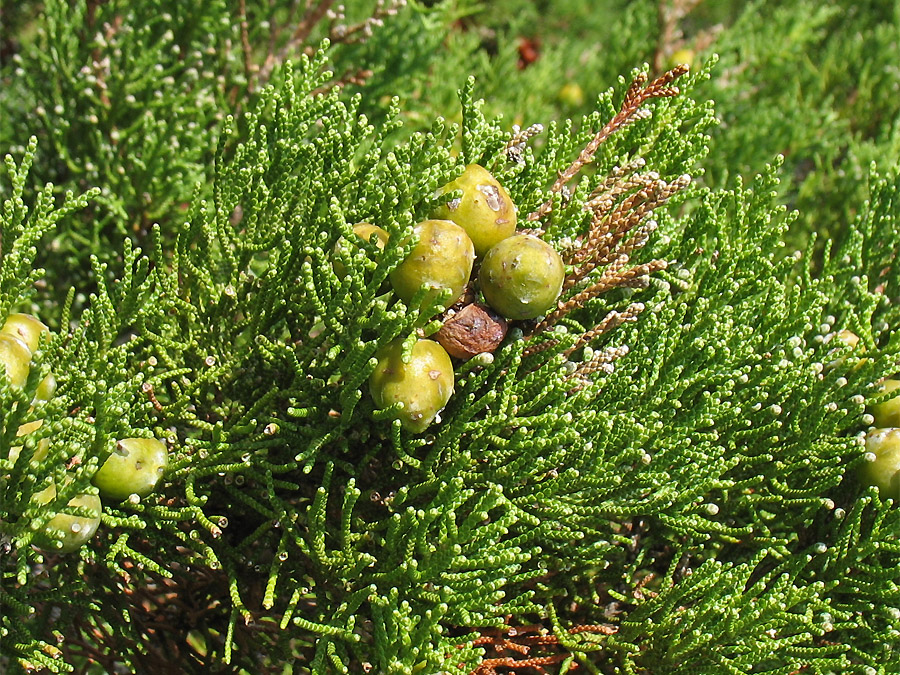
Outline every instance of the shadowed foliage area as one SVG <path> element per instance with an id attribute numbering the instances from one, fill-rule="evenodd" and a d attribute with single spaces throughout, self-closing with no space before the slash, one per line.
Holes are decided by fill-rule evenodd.
<path id="1" fill-rule="evenodd" d="M 560 2 L 203 0 L 49 0 L 3 6 L 0 56 L 0 426 L 0 671 L 72 673 L 545 674 L 897 673 L 900 608 L 899 424 L 893 378 L 900 370 L 900 191 L 895 134 L 899 16 L 889 2 Z"/>

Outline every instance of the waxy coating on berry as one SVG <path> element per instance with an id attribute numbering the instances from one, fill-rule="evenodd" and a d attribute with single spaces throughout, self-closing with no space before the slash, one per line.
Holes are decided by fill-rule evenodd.
<path id="1" fill-rule="evenodd" d="M 435 217 L 451 220 L 463 228 L 472 240 L 477 255 L 482 257 L 492 246 L 515 233 L 517 219 L 515 207 L 506 190 L 488 171 L 478 164 L 468 164 L 460 177 L 441 188 L 440 194 L 462 189 L 462 197 L 453 199 L 436 210 Z"/>
<path id="2" fill-rule="evenodd" d="M 0 364 L 5 368 L 6 374 L 12 386 L 20 388 L 25 384 L 30 369 L 31 353 L 26 344 L 19 339 L 8 333 L 0 333 Z"/>
<path id="3" fill-rule="evenodd" d="M 874 425 L 877 427 L 900 427 L 900 396 L 896 396 L 878 404 L 870 406 L 869 412 L 874 416 Z M 900 386 L 900 380 L 892 379 L 886 379 L 880 387 L 879 394 L 895 392 Z"/>
<path id="4" fill-rule="evenodd" d="M 81 516 L 64 513 L 58 513 L 51 518 L 35 538 L 35 544 L 44 550 L 50 552 L 69 553 L 78 549 L 94 536 L 100 524 L 100 514 L 102 510 L 101 500 L 97 495 L 89 494 L 82 494 L 75 497 L 68 502 L 68 507 L 86 509 L 93 515 L 87 516 Z M 41 504 L 47 504 L 56 497 L 56 487 L 51 484 L 48 488 L 34 495 L 34 499 Z"/>
<path id="5" fill-rule="evenodd" d="M 874 455 L 874 460 L 863 464 L 860 468 L 860 478 L 865 484 L 877 486 L 882 499 L 892 498 L 896 502 L 900 501 L 900 428 L 881 428 L 870 431 L 866 437 L 866 451 Z"/>
<path id="6" fill-rule="evenodd" d="M 0 328 L 0 333 L 9 334 L 21 340 L 29 350 L 30 353 L 34 353 L 40 346 L 41 335 L 45 333 L 49 333 L 49 328 L 42 322 L 31 314 L 17 313 L 9 315 L 2 328 Z"/>
<path id="7" fill-rule="evenodd" d="M 367 242 L 372 242 L 373 235 L 377 238 L 373 241 L 379 250 L 383 250 L 389 239 L 389 233 L 382 228 L 367 222 L 362 222 L 353 225 L 353 233 L 361 239 Z M 343 263 L 335 257 L 334 262 L 334 271 L 337 276 L 342 277 L 347 276 L 347 270 Z M 335 245 L 335 253 L 337 253 L 341 245 L 347 241 L 342 238 Z"/>
<path id="8" fill-rule="evenodd" d="M 455 302 L 462 292 L 469 280 L 474 262 L 475 254 L 472 241 L 461 227 L 448 220 L 426 220 L 416 225 L 413 230 L 418 242 L 404 261 L 390 273 L 390 279 L 395 292 L 404 302 L 409 303 L 424 284 L 436 294 L 444 289 L 451 291 L 442 304 L 445 309 Z"/>
<path id="9" fill-rule="evenodd" d="M 480 287 L 488 304 L 508 319 L 515 320 L 536 318 L 545 314 L 555 306 L 561 291 L 565 275 L 565 268 L 561 258 L 552 246 L 534 236 L 523 234 L 517 234 L 502 241 L 492 248 L 484 258 L 479 275 Z"/>
<path id="10" fill-rule="evenodd" d="M 93 484 L 99 489 L 102 496 L 119 501 L 125 500 L 133 494 L 143 497 L 152 492 L 164 474 L 168 464 L 168 451 L 164 442 L 151 438 L 127 438 L 118 441 L 115 449 L 93 477 Z"/>
<path id="11" fill-rule="evenodd" d="M 385 408 L 401 402 L 402 408 L 397 415 L 403 428 L 415 432 L 424 431 L 446 405 L 454 390 L 454 376 L 452 363 L 448 354 L 439 344 L 431 340 L 418 340 L 413 347 L 409 361 L 404 363 L 402 359 L 403 339 L 396 339 L 376 352 L 377 365 L 369 380 L 370 392 L 377 408 Z"/>

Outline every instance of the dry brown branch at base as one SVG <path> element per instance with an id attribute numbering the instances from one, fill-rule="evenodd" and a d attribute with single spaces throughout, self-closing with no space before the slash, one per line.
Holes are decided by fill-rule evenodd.
<path id="1" fill-rule="evenodd" d="M 647 76 L 644 72 L 637 75 L 628 90 L 619 112 L 601 129 L 585 147 L 573 163 L 559 175 L 550 192 L 554 194 L 559 193 L 566 184 L 574 178 L 581 168 L 592 161 L 601 144 L 616 131 L 646 115 L 641 108 L 649 99 L 675 96 L 679 94 L 679 89 L 671 83 L 689 70 L 686 65 L 679 65 L 647 84 Z M 553 209 L 553 197 L 529 214 L 525 220 L 531 222 L 541 219 Z"/>
<path id="2" fill-rule="evenodd" d="M 626 180 L 629 180 L 633 174 L 644 169 L 646 165 L 646 160 L 642 157 L 638 156 L 622 166 L 615 166 L 599 185 L 594 189 L 585 204 L 585 209 L 594 211 L 601 210 L 609 210 L 613 205 L 615 199 L 611 200 L 608 205 L 604 207 L 600 202 L 605 199 L 606 195 L 611 193 Z"/>
<path id="3" fill-rule="evenodd" d="M 256 65 L 252 63 L 252 50 L 250 45 L 246 6 L 246 0 L 239 0 L 239 13 L 240 33 L 245 74 L 248 91 L 252 92 L 254 83 L 254 75 L 257 69 Z"/>
<path id="4" fill-rule="evenodd" d="M 678 23 L 704 0 L 673 0 L 669 2 L 665 0 L 660 0 L 657 9 L 659 32 L 659 37 L 653 59 L 653 69 L 657 72 L 662 70 L 667 59 L 677 50 L 684 47 L 684 35 Z"/>
<path id="5" fill-rule="evenodd" d="M 122 662 L 117 653 L 140 654 L 141 672 L 160 673 L 210 672 L 223 645 L 222 638 L 227 631 L 227 618 L 223 618 L 222 608 L 230 605 L 228 575 L 222 570 L 213 570 L 201 565 L 195 566 L 174 565 L 169 569 L 174 575 L 173 579 L 163 577 L 126 558 L 120 562 L 121 576 L 118 588 L 107 596 L 95 599 L 108 603 L 117 602 L 117 595 L 121 595 L 127 603 L 132 631 L 114 633 L 103 618 L 86 614 L 76 614 L 71 632 L 58 644 L 67 663 L 84 662 L 84 668 L 78 672 L 92 672 L 97 664 L 107 672 L 121 672 Z M 237 621 L 233 631 L 234 649 L 247 655 L 273 648 L 284 635 L 277 622 L 282 618 L 279 614 L 250 610 L 250 621 Z M 260 606 L 264 591 L 264 580 L 258 576 L 242 587 L 251 606 Z M 281 673 L 283 663 L 256 664 L 259 675 Z M 238 664 L 215 672 L 232 673 L 244 672 Z M 93 565 L 88 572 L 87 580 L 100 569 Z M 191 635 L 201 637 L 200 649 L 192 639 Z M 52 605 L 41 606 L 41 611 L 51 611 Z M 111 650 L 108 645 L 121 645 L 119 650 Z"/>
<path id="6" fill-rule="evenodd" d="M 369 17 L 355 24 L 348 25 L 340 22 L 345 18 L 341 5 L 335 10 L 331 10 L 335 0 L 307 0 L 304 13 L 284 45 L 276 53 L 276 45 L 285 26 L 271 28 L 267 55 L 262 66 L 258 70 L 256 84 L 263 85 L 269 80 L 274 70 L 295 52 L 302 52 L 311 56 L 315 51 L 307 42 L 316 26 L 324 20 L 328 21 L 328 38 L 331 44 L 354 44 L 363 42 L 373 35 L 373 29 L 382 25 L 385 18 L 396 15 L 406 4 L 406 0 L 393 0 L 389 3 L 379 0 Z M 346 74 L 322 90 L 326 91 L 337 86 L 344 86 L 348 84 L 363 84 L 373 73 L 368 69 L 359 69 Z M 297 2 L 293 4 L 287 21 L 292 21 Z M 253 82 L 249 86 L 252 91 Z"/>
<path id="7" fill-rule="evenodd" d="M 548 672 L 543 667 L 561 663 L 572 656 L 571 652 L 561 644 L 559 638 L 542 625 L 508 627 L 504 629 L 482 629 L 482 636 L 473 640 L 470 644 L 491 650 L 495 653 L 487 656 L 470 675 L 497 675 L 499 668 L 503 668 L 504 672 L 519 675 L 541 675 Z M 614 635 L 617 631 L 616 626 L 597 624 L 585 624 L 572 627 L 566 631 L 572 636 L 587 633 L 603 635 Z M 577 664 L 573 664 L 573 669 L 577 668 Z"/>
<path id="8" fill-rule="evenodd" d="M 688 186 L 691 180 L 690 176 L 683 175 L 670 183 L 660 180 L 656 173 L 634 176 L 621 180 L 621 188 L 603 194 L 593 207 L 594 215 L 591 227 L 581 246 L 569 254 L 567 264 L 580 265 L 567 276 L 563 290 L 571 288 L 590 274 L 597 267 L 609 264 L 623 255 L 627 256 L 645 244 L 649 235 L 656 226 L 655 222 L 648 223 L 638 230 L 623 246 L 619 246 L 626 235 L 640 225 L 651 212 L 664 204 L 675 194 Z M 613 207 L 614 200 L 634 187 L 639 187 L 638 191 L 623 200 Z"/>
<path id="9" fill-rule="evenodd" d="M 610 311 L 603 320 L 590 330 L 585 332 L 574 345 L 563 352 L 566 357 L 578 349 L 586 345 L 598 337 L 615 329 L 627 322 L 631 322 L 636 321 L 639 314 L 643 311 L 645 307 L 643 303 L 634 303 L 622 311 Z"/>
<path id="10" fill-rule="evenodd" d="M 667 261 L 661 260 L 656 260 L 642 264 L 620 272 L 618 268 L 607 270 L 596 283 L 578 293 L 567 300 L 559 302 L 557 309 L 542 320 L 534 329 L 534 333 L 539 333 L 548 329 L 570 312 L 580 307 L 588 300 L 616 287 L 626 286 L 640 278 L 646 277 L 655 272 L 666 269 L 668 265 Z"/>

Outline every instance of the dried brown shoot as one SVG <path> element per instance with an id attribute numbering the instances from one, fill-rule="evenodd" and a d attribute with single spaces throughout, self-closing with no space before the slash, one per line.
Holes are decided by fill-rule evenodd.
<path id="1" fill-rule="evenodd" d="M 332 44 L 342 43 L 347 44 L 364 42 L 372 35 L 375 28 L 381 26 L 386 18 L 397 14 L 406 4 L 406 0 L 378 0 L 370 16 L 362 21 L 350 25 L 343 23 L 345 17 L 342 6 L 332 9 L 335 0 L 307 0 L 303 15 L 296 24 L 286 42 L 276 52 L 276 47 L 289 23 L 293 22 L 293 14 L 298 3 L 293 4 L 286 24 L 275 27 L 274 22 L 270 35 L 268 52 L 265 60 L 258 73 L 256 82 L 257 86 L 266 83 L 274 70 L 294 53 L 299 51 L 311 55 L 315 50 L 307 43 L 315 28 L 325 19 L 328 23 L 328 38 Z M 363 84 L 373 73 L 367 69 L 358 69 L 344 74 L 328 87 L 322 88 L 323 91 L 348 84 Z"/>
<path id="2" fill-rule="evenodd" d="M 508 161 L 513 163 L 520 164 L 524 162 L 523 154 L 528 140 L 542 132 L 544 128 L 543 125 L 538 123 L 523 129 L 518 124 L 514 124 L 512 128 L 513 135 L 507 143 L 505 147 L 505 154 Z"/>
<path id="3" fill-rule="evenodd" d="M 690 39 L 686 39 L 680 25 L 683 19 L 695 9 L 704 0 L 659 0 L 657 12 L 659 31 L 659 36 L 653 58 L 653 68 L 655 73 L 663 70 L 666 64 L 678 50 L 687 49 L 697 52 L 707 49 L 714 43 L 718 35 L 723 29 L 723 24 L 718 24 L 692 35 Z"/>
<path id="4" fill-rule="evenodd" d="M 571 652 L 561 645 L 558 637 L 550 633 L 546 627 L 540 625 L 510 627 L 503 629 L 483 629 L 481 637 L 473 641 L 473 645 L 486 647 L 497 655 L 484 659 L 470 675 L 497 675 L 497 668 L 504 668 L 506 672 L 523 675 L 548 673 L 543 667 L 563 662 L 571 656 Z M 566 631 L 571 635 L 588 633 L 604 635 L 611 635 L 617 633 L 617 628 L 611 625 L 587 624 L 573 627 Z M 541 653 L 532 655 L 533 650 Z"/>
<path id="5" fill-rule="evenodd" d="M 644 118 L 647 114 L 642 107 L 647 101 L 656 98 L 677 96 L 679 89 L 671 83 L 689 70 L 686 65 L 679 65 L 647 84 L 647 75 L 642 73 L 637 76 L 629 87 L 619 112 L 601 129 L 585 147 L 576 159 L 557 179 L 551 189 L 552 194 L 558 194 L 577 174 L 581 168 L 592 161 L 601 144 L 616 131 L 639 119 Z M 553 197 L 527 216 L 526 221 L 540 220 L 553 209 Z"/>
<path id="6" fill-rule="evenodd" d="M 566 357 L 578 349 L 588 344 L 596 338 L 617 328 L 627 322 L 631 322 L 636 321 L 639 314 L 643 311 L 645 307 L 643 303 L 634 303 L 622 311 L 610 311 L 603 320 L 590 330 L 584 333 L 574 345 L 563 352 Z"/>

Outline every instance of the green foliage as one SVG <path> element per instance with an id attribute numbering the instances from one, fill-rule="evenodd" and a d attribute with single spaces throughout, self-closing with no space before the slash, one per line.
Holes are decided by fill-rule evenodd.
<path id="1" fill-rule="evenodd" d="M 574 664 L 595 673 L 891 673 L 900 670 L 897 510 L 853 477 L 864 460 L 865 408 L 880 379 L 900 371 L 900 267 L 900 172 L 872 166 L 846 194 L 867 198 L 840 204 L 853 224 L 787 248 L 789 228 L 805 215 L 784 208 L 784 158 L 750 143 L 740 96 L 726 88 L 730 53 L 678 81 L 679 95 L 646 100 L 639 113 L 613 131 L 567 192 L 555 193 L 552 184 L 625 104 L 632 77 L 616 77 L 653 49 L 654 16 L 648 3 L 631 3 L 610 21 L 574 1 L 555 4 L 549 25 L 577 19 L 615 41 L 586 115 L 572 122 L 538 86 L 581 52 L 591 65 L 602 59 L 580 40 L 548 42 L 542 58 L 520 71 L 514 37 L 548 7 L 510 1 L 516 21 L 498 28 L 466 3 L 398 9 L 367 42 L 322 46 L 265 72 L 266 56 L 289 46 L 290 34 L 278 33 L 274 48 L 240 51 L 244 35 L 262 45 L 266 18 L 288 25 L 288 3 L 248 3 L 245 29 L 232 3 L 47 3 L 35 39 L 22 47 L 15 84 L 0 95 L 3 110 L 22 109 L 0 125 L 13 148 L 0 192 L 0 317 L 42 302 L 56 333 L 38 350 L 21 391 L 0 376 L 0 668 L 57 672 L 182 672 L 447 673 L 531 672 L 527 657 L 560 674 Z M 637 213 L 646 247 L 634 246 L 628 265 L 667 262 L 646 284 L 625 284 L 576 305 L 547 332 L 521 322 L 496 352 L 456 365 L 455 392 L 435 423 L 421 434 L 402 429 L 393 409 L 377 410 L 366 389 L 379 349 L 399 338 L 406 349 L 438 329 L 445 297 L 418 293 L 406 304 L 384 283 L 417 243 L 412 229 L 446 199 L 437 193 L 474 161 L 486 167 L 509 192 L 523 225 L 537 227 L 564 255 L 591 231 L 596 190 L 617 186 L 605 219 Z M 155 437 L 170 445 L 169 469 L 158 489 L 145 497 L 103 502 L 102 525 L 90 543 L 75 553 L 50 553 L 31 545 L 40 529 L 78 493 L 97 493 L 90 481 L 122 438 Z M 799 48 L 826 33 L 844 45 L 836 5 L 801 16 L 785 8 L 772 21 L 777 30 L 795 27 Z M 500 109 L 536 116 L 547 127 L 520 147 Z M 686 186 L 661 205 L 625 207 L 645 186 Z M 370 242 L 342 247 L 362 220 L 390 233 L 383 251 Z M 786 138 L 808 149 L 813 142 L 778 97 Z M 737 12 L 748 49 L 770 49 L 750 15 Z M 370 63 L 374 71 L 355 92 L 331 85 Z M 868 143 L 885 130 L 859 104 L 843 109 L 849 119 L 872 123 Z M 60 383 L 54 398 L 32 404 L 39 382 L 51 371 Z M 709 91 L 718 88 L 727 125 L 718 130 Z M 819 140 L 831 152 L 846 140 L 830 127 Z M 608 317 L 628 315 L 615 330 L 590 332 Z M 843 328 L 861 337 L 856 348 L 832 338 Z M 308 31 L 306 40 L 332 34 L 335 20 Z M 46 506 L 35 496 L 52 483 L 58 495 Z M 536 222 L 525 218 L 550 199 L 554 207 Z M 22 423 L 44 421 L 25 438 L 15 436 Z M 355 3 L 347 9 L 350 22 L 372 9 Z M 616 270 L 612 264 L 589 275 L 587 285 Z M 499 36 L 494 54 L 482 49 L 485 36 Z M 45 459 L 34 459 L 42 440 L 50 442 Z M 80 71 L 87 58 L 105 72 Z M 123 53 L 102 66 L 104 49 Z M 111 144 L 113 127 L 131 131 Z M 433 53 L 448 30 L 446 52 Z M 411 75 L 398 84 L 393 67 Z"/>
<path id="2" fill-rule="evenodd" d="M 438 23 L 441 12 L 425 18 L 414 8 L 402 9 L 382 28 L 376 23 L 352 32 L 374 3 L 364 3 L 344 21 L 296 12 L 298 3 L 247 1 L 247 21 L 243 25 L 237 3 L 214 0 L 189 4 L 160 0 L 137 3 L 51 0 L 45 3 L 34 35 L 0 70 L 4 83 L 0 96 L 0 129 L 5 146 L 22 152 L 21 141 L 36 134 L 41 144 L 34 170 L 35 179 L 78 192 L 95 185 L 102 191 L 82 216 L 58 230 L 50 245 L 54 254 L 46 263 L 57 266 L 47 283 L 63 278 L 85 288 L 90 254 L 98 255 L 121 275 L 121 260 L 114 257 L 126 237 L 146 248 L 153 225 L 160 224 L 167 248 L 174 242 L 167 235 L 184 220 L 198 185 L 205 190 L 226 111 L 254 108 L 260 86 L 266 79 L 281 80 L 281 63 L 344 25 L 349 35 L 333 52 L 336 73 L 351 80 L 359 71 L 372 81 L 373 91 L 384 89 L 386 73 L 415 80 L 415 73 L 427 67 L 439 36 Z M 396 43 L 401 34 L 408 46 L 387 63 L 385 44 Z M 48 289 L 56 304 L 65 296 L 69 286 Z M 28 5 L 11 10 L 14 18 L 28 15 Z M 344 82 L 337 78 L 320 83 L 327 88 Z M 298 22 L 307 29 L 294 31 L 293 22 Z M 392 94 L 406 93 L 393 86 Z"/>

